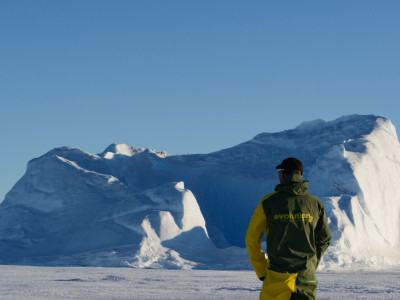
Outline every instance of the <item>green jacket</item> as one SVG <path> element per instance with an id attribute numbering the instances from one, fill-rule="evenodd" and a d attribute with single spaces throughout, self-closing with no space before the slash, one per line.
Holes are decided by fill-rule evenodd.
<path id="1" fill-rule="evenodd" d="M 317 198 L 307 192 L 308 181 L 303 181 L 301 175 L 293 174 L 285 177 L 281 184 L 277 185 L 274 193 L 266 195 L 260 202 L 256 209 L 250 222 L 246 237 L 246 244 L 250 260 L 259 278 L 265 275 L 267 269 L 281 273 L 296 273 L 298 280 L 309 281 L 315 281 L 315 272 L 322 255 L 329 245 L 331 239 L 331 235 L 322 202 Z M 261 241 L 265 231 L 266 233 L 268 263 L 261 248 Z"/>

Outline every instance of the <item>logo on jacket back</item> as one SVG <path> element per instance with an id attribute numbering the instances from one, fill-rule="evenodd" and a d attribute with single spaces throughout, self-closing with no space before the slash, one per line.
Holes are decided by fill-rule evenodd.
<path id="1" fill-rule="evenodd" d="M 301 221 L 299 220 L 306 221 L 307 221 L 311 223 L 313 221 L 313 217 L 311 214 L 307 213 L 290 213 L 288 214 L 275 214 L 274 216 L 274 220 L 289 221 L 293 221 L 291 220 L 297 221 Z"/>

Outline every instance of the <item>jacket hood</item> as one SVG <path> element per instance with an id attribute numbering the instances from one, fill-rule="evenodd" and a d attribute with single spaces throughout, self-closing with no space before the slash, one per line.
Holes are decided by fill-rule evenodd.
<path id="1" fill-rule="evenodd" d="M 302 176 L 299 174 L 290 174 L 285 177 L 280 184 L 279 184 L 275 187 L 275 191 L 281 191 L 291 195 L 303 195 L 307 193 L 308 187 L 308 180 L 304 181 L 303 180 Z"/>

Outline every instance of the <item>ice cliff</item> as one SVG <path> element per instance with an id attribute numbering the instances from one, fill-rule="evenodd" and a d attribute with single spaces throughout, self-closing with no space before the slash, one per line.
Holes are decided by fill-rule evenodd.
<path id="1" fill-rule="evenodd" d="M 400 146 L 395 128 L 387 118 L 370 115 L 350 115 L 331 121 L 316 120 L 302 123 L 296 128 L 276 133 L 263 133 L 242 144 L 209 154 L 181 155 L 171 156 L 164 152 L 118 144 L 111 145 L 101 154 L 93 154 L 70 147 L 57 148 L 29 162 L 26 173 L 11 190 L 0 205 L 0 263 L 7 263 L 97 265 L 127 265 L 135 267 L 236 269 L 249 267 L 244 246 L 244 237 L 250 217 L 261 197 L 273 190 L 278 181 L 275 167 L 284 157 L 295 156 L 304 162 L 304 178 L 309 180 L 310 191 L 323 200 L 333 236 L 333 241 L 321 264 L 322 268 L 382 267 L 400 264 L 400 197 L 396 187 L 400 177 Z"/>

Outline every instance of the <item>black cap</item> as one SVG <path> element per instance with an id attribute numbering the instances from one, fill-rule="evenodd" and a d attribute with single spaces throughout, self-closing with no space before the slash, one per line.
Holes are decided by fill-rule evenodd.
<path id="1" fill-rule="evenodd" d="M 292 171 L 297 170 L 301 171 L 302 175 L 303 173 L 303 165 L 301 161 L 293 157 L 291 157 L 283 160 L 282 163 L 276 166 L 276 169 L 282 169 L 285 174 L 290 174 Z"/>

